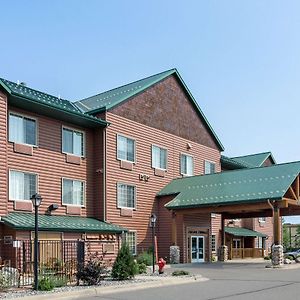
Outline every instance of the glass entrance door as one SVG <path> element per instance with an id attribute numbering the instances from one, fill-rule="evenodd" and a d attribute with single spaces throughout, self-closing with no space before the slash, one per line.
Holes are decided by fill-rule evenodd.
<path id="1" fill-rule="evenodd" d="M 200 262 L 204 262 L 205 257 L 205 248 L 204 237 L 202 236 L 191 236 L 191 262 L 193 263 Z"/>

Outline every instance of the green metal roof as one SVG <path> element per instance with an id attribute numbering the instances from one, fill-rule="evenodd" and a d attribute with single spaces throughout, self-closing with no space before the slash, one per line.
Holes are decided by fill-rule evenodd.
<path id="1" fill-rule="evenodd" d="M 39 215 L 39 230 L 44 231 L 53 231 L 76 232 L 95 232 L 120 233 L 128 230 L 116 225 L 100 221 L 96 219 L 92 218 L 81 217 L 73 216 L 63 216 Z M 34 214 L 28 213 L 20 213 L 14 212 L 9 214 L 6 216 L 2 217 L 2 221 L 4 221 L 4 224 L 17 230 L 34 230 L 35 226 L 35 219 Z"/>
<path id="2" fill-rule="evenodd" d="M 226 156 L 222 155 L 221 156 L 221 162 L 222 168 L 231 169 L 229 170 L 239 169 L 248 168 L 249 166 L 241 162 L 236 161 Z"/>
<path id="3" fill-rule="evenodd" d="M 262 153 L 252 154 L 248 155 L 235 157 L 231 157 L 231 159 L 237 162 L 245 165 L 249 167 L 261 167 L 265 161 L 269 158 L 274 162 L 272 163 L 276 163 L 274 158 L 271 152 L 264 152 Z"/>
<path id="4" fill-rule="evenodd" d="M 234 236 L 245 237 L 267 237 L 267 235 L 262 233 L 245 228 L 241 227 L 225 227 L 225 232 Z"/>
<path id="5" fill-rule="evenodd" d="M 166 78 L 172 75 L 176 76 L 181 84 L 183 86 L 199 116 L 202 119 L 213 136 L 217 144 L 223 152 L 224 148 L 199 106 L 191 93 L 177 70 L 176 69 L 172 69 L 160 73 L 113 89 L 88 98 L 75 102 L 76 105 L 85 112 L 89 114 L 94 114 L 102 111 L 109 110 L 128 100 L 132 97 L 142 92 Z"/>
<path id="6" fill-rule="evenodd" d="M 165 205 L 170 209 L 190 208 L 206 206 L 214 206 L 234 204 L 264 201 L 271 200 L 278 200 L 282 198 L 299 173 L 300 171 L 300 162 L 292 162 L 290 163 L 280 164 L 262 168 L 243 169 L 224 172 L 206 175 L 202 175 L 182 178 L 173 180 L 160 191 L 157 196 L 173 195 L 176 197 Z"/>
<path id="7" fill-rule="evenodd" d="M 75 104 L 70 101 L 63 99 L 41 92 L 20 84 L 9 81 L 5 79 L 0 78 L 0 86 L 8 93 L 8 97 L 11 104 L 17 107 L 25 109 L 29 109 L 32 111 L 54 117 L 73 123 L 84 126 L 92 127 L 97 126 L 106 126 L 107 122 L 89 115 L 84 114 Z"/>

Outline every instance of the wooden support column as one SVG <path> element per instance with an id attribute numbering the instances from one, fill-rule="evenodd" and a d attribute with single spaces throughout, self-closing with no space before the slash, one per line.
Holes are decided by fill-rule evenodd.
<path id="1" fill-rule="evenodd" d="M 175 246 L 177 245 L 177 229 L 176 214 L 173 210 L 172 213 L 172 245 Z"/>
<path id="2" fill-rule="evenodd" d="M 225 236 L 225 219 L 222 213 L 221 229 L 221 245 L 225 245 L 226 241 Z"/>
<path id="3" fill-rule="evenodd" d="M 281 227 L 280 224 L 280 210 L 278 206 L 276 205 L 274 205 L 274 209 L 273 224 L 274 243 L 275 245 L 279 245 L 281 244 L 280 241 L 281 241 L 280 236 Z"/>

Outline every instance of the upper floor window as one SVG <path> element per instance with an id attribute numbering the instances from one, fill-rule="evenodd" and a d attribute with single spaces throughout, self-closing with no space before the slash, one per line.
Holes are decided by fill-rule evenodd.
<path id="1" fill-rule="evenodd" d="M 122 183 L 118 183 L 117 186 L 117 202 L 118 208 L 135 208 L 136 206 L 136 195 L 135 186 L 131 185 L 124 184 Z"/>
<path id="2" fill-rule="evenodd" d="M 194 166 L 193 157 L 189 155 L 183 154 L 181 154 L 181 174 L 187 176 L 192 176 L 194 172 Z"/>
<path id="3" fill-rule="evenodd" d="M 84 137 L 83 132 L 82 132 L 67 128 L 63 128 L 62 139 L 62 151 L 65 153 L 72 154 L 78 156 L 84 156 Z"/>
<path id="4" fill-rule="evenodd" d="M 117 159 L 121 160 L 125 160 L 131 162 L 135 162 L 135 140 L 132 139 L 121 135 L 117 135 Z"/>
<path id="5" fill-rule="evenodd" d="M 85 190 L 84 183 L 83 181 L 67 179 L 63 178 L 63 185 L 62 192 L 63 190 L 62 201 L 63 205 L 67 205 L 84 206 L 85 196 L 84 198 Z"/>
<path id="6" fill-rule="evenodd" d="M 210 174 L 215 173 L 215 163 L 209 161 L 205 161 L 205 174 Z"/>
<path id="7" fill-rule="evenodd" d="M 167 170 L 167 150 L 164 148 L 159 147 L 154 145 L 152 145 L 152 167 L 155 168 Z"/>
<path id="8" fill-rule="evenodd" d="M 36 120 L 20 115 L 12 113 L 10 113 L 9 116 L 9 141 L 13 142 L 18 143 L 33 145 L 37 145 L 36 122 Z"/>
<path id="9" fill-rule="evenodd" d="M 9 177 L 9 199 L 12 200 L 30 200 L 31 196 L 37 192 L 37 175 L 32 173 L 27 173 L 19 171 L 10 170 Z"/>

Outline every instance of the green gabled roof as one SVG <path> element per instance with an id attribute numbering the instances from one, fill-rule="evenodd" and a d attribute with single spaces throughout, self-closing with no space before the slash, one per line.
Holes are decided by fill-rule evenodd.
<path id="1" fill-rule="evenodd" d="M 253 154 L 248 155 L 235 157 L 231 157 L 231 159 L 239 163 L 246 165 L 248 165 L 248 167 L 261 167 L 265 161 L 269 158 L 273 161 L 274 165 L 276 163 L 274 158 L 271 152 L 265 152 L 261 153 Z"/>
<path id="2" fill-rule="evenodd" d="M 39 215 L 39 230 L 44 231 L 53 231 L 76 232 L 95 232 L 120 233 L 128 230 L 116 225 L 103 222 L 93 218 L 89 218 L 73 216 L 59 216 L 43 215 Z M 35 226 L 35 219 L 34 214 L 28 213 L 20 213 L 14 212 L 7 215 L 1 218 L 4 224 L 17 230 L 34 230 Z"/>
<path id="3" fill-rule="evenodd" d="M 144 91 L 150 87 L 158 83 L 171 75 L 175 75 L 178 79 L 182 86 L 183 86 L 200 118 L 204 121 L 208 129 L 214 138 L 217 144 L 223 152 L 224 148 L 199 106 L 183 80 L 179 73 L 176 69 L 171 69 L 131 83 L 113 89 L 88 98 L 75 102 L 76 105 L 85 112 L 89 114 L 95 114 L 95 113 L 111 109 L 130 99 L 132 97 Z"/>
<path id="4" fill-rule="evenodd" d="M 267 235 L 256 231 L 241 227 L 225 227 L 225 232 L 234 236 L 243 237 L 267 237 Z"/>
<path id="5" fill-rule="evenodd" d="M 174 199 L 167 203 L 166 207 L 170 209 L 190 208 L 206 206 L 214 206 L 256 202 L 262 201 L 282 199 L 290 186 L 300 172 L 300 162 L 294 162 L 290 163 L 280 164 L 262 168 L 243 169 L 218 173 L 213 174 L 188 177 L 174 180 L 164 187 L 157 195 L 159 197 L 169 195 L 174 195 Z"/>
<path id="6" fill-rule="evenodd" d="M 28 87 L 21 84 L 15 83 L 5 79 L 0 78 L 0 86 L 8 93 L 8 97 L 11 104 L 17 107 L 50 116 L 83 126 L 87 126 L 91 127 L 98 126 L 106 126 L 107 122 L 89 115 L 84 114 L 77 106 L 70 101 L 53 96 L 36 90 Z"/>
<path id="7" fill-rule="evenodd" d="M 221 156 L 221 160 L 220 158 L 222 168 L 231 169 L 238 169 L 249 168 L 249 167 L 248 163 L 247 165 L 241 162 L 236 161 L 226 156 L 222 155 Z"/>

